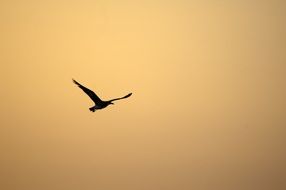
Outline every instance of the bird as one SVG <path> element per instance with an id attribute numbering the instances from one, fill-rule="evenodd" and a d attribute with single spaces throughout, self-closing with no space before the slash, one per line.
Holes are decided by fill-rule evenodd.
<path id="1" fill-rule="evenodd" d="M 114 104 L 113 101 L 117 101 L 118 100 L 127 98 L 131 96 L 133 94 L 131 93 L 130 93 L 122 97 L 109 100 L 105 101 L 101 100 L 93 91 L 80 84 L 80 83 L 73 79 L 72 79 L 74 83 L 88 95 L 95 104 L 94 106 L 89 108 L 89 109 L 91 112 L 95 112 L 97 110 L 105 108 L 110 105 L 112 105 Z"/>

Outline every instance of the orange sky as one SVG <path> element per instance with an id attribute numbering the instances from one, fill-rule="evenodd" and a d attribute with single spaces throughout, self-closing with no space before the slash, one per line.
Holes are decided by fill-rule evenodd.
<path id="1" fill-rule="evenodd" d="M 93 189 L 108 190 L 240 190 L 266 189 L 281 190 L 286 188 L 285 180 L 286 172 L 285 128 L 286 124 L 286 35 L 286 2 L 277 0 L 265 2 L 253 1 L 245 3 L 238 1 L 223 2 L 203 1 L 127 1 L 106 0 L 40 1 L 1 0 L 0 5 L 0 78 L 2 83 L 0 115 L 0 190 L 89 190 Z M 128 99 L 116 102 L 114 106 L 92 113 L 87 109 L 94 104 L 71 82 L 72 77 L 93 90 L 104 99 L 119 97 L 133 91 L 133 95 Z"/>

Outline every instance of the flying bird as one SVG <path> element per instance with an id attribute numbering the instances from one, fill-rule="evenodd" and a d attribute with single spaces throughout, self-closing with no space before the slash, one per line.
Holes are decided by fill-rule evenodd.
<path id="1" fill-rule="evenodd" d="M 127 94 L 127 95 L 120 98 L 117 98 L 106 101 L 101 100 L 93 91 L 87 88 L 79 83 L 75 80 L 73 78 L 73 82 L 87 94 L 95 104 L 94 106 L 89 108 L 90 111 L 94 112 L 99 109 L 102 109 L 110 105 L 111 105 L 115 104 L 112 102 L 114 101 L 127 98 L 131 96 L 133 94 L 131 93 Z"/>

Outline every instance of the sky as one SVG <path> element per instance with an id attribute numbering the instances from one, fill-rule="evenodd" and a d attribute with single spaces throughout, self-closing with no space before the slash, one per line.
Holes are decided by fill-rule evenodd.
<path id="1" fill-rule="evenodd" d="M 0 0 L 0 78 L 1 82 L 0 131 L 0 189 L 11 190 L 146 190 L 270 190 L 286 189 L 286 138 L 286 35 L 286 2 L 281 0 L 265 1 L 235 1 L 155 0 L 151 1 L 125 0 L 53 0 L 49 1 L 37 0 Z M 94 113 L 88 110 L 94 103 L 72 83 L 72 78 L 93 90 L 105 100 L 133 93 L 131 97 Z"/>

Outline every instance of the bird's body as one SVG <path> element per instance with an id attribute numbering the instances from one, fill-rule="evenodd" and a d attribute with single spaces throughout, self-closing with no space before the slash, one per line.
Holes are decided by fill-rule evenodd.
<path id="1" fill-rule="evenodd" d="M 87 94 L 92 100 L 92 101 L 96 104 L 92 107 L 88 109 L 93 112 L 99 109 L 102 109 L 108 106 L 114 104 L 111 102 L 122 99 L 127 98 L 133 94 L 131 93 L 130 93 L 127 95 L 123 97 L 110 100 L 106 101 L 101 100 L 93 91 L 85 87 L 79 83 L 75 80 L 73 78 L 73 82 Z"/>
<path id="2" fill-rule="evenodd" d="M 93 112 L 99 109 L 102 109 L 106 107 L 111 104 L 112 103 L 110 103 L 107 101 L 102 101 L 102 102 L 98 104 L 94 104 L 96 105 L 90 108 L 88 109 Z"/>

